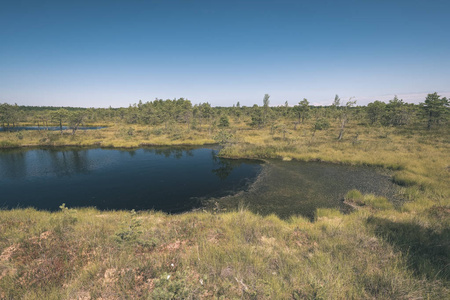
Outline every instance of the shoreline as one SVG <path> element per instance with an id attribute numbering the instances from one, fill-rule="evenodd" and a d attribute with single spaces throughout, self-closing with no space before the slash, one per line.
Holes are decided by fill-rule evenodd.
<path id="1" fill-rule="evenodd" d="M 160 148 L 173 147 L 204 147 L 215 146 L 220 147 L 220 143 L 176 143 L 172 144 L 156 143 L 142 143 L 136 146 L 104 145 L 100 143 L 84 144 L 75 143 L 73 144 L 23 144 L 15 146 L 5 147 L 0 147 L 0 151 L 5 150 L 15 150 L 26 149 L 30 150 L 39 149 L 53 149 L 68 148 L 91 149 L 107 149 L 118 150 L 122 149 L 131 150 L 136 150 L 148 147 Z M 372 163 L 357 161 L 330 160 L 317 157 L 313 158 L 305 156 L 295 157 L 289 157 L 277 155 L 270 157 L 262 158 L 256 155 L 251 157 L 251 155 L 237 156 L 221 155 L 219 151 L 218 157 L 234 160 L 246 159 L 251 160 L 267 162 L 272 159 L 274 160 L 287 162 L 291 161 L 302 162 L 310 162 L 327 163 L 337 165 L 357 166 L 383 169 L 389 171 L 400 171 L 406 168 L 402 166 L 388 166 L 378 163 Z M 300 153 L 290 153 L 294 156 Z"/>

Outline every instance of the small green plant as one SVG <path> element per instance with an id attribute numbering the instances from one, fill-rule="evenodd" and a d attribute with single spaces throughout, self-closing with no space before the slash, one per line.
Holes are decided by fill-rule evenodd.
<path id="1" fill-rule="evenodd" d="M 56 234 L 62 235 L 67 232 L 73 230 L 73 226 L 78 220 L 76 216 L 77 211 L 74 209 L 69 209 L 63 202 L 63 204 L 59 206 L 60 210 L 60 214 L 55 215 L 51 222 L 54 226 L 54 230 Z"/>
<path id="2" fill-rule="evenodd" d="M 142 220 L 136 219 L 137 212 L 133 209 L 130 213 L 130 219 L 125 223 L 123 225 L 121 229 L 115 233 L 115 237 L 117 241 L 122 242 L 135 242 L 141 234 L 142 233 L 141 228 L 141 221 Z"/>

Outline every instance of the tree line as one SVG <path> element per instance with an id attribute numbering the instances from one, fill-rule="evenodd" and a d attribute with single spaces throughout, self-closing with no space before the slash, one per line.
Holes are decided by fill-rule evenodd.
<path id="1" fill-rule="evenodd" d="M 43 129 L 53 126 L 59 126 L 62 134 L 64 124 L 72 128 L 74 134 L 79 126 L 83 124 L 106 124 L 110 123 L 123 124 L 136 124 L 156 126 L 162 126 L 166 129 L 177 124 L 184 124 L 189 129 L 198 130 L 205 129 L 209 131 L 230 126 L 230 119 L 237 123 L 245 123 L 250 127 L 259 129 L 266 128 L 283 131 L 285 126 L 292 124 L 294 128 L 312 120 L 314 131 L 325 129 L 330 126 L 330 122 L 338 122 L 342 134 L 349 120 L 354 120 L 363 125 L 378 126 L 403 126 L 416 124 L 425 126 L 430 129 L 447 125 L 449 120 L 449 99 L 434 93 L 427 96 L 422 104 L 409 104 L 395 97 L 387 103 L 379 101 L 375 101 L 365 106 L 356 106 L 355 100 L 342 101 L 337 94 L 332 104 L 328 106 L 312 106 L 307 99 L 303 99 L 292 107 L 287 102 L 282 106 L 270 106 L 270 95 L 265 94 L 262 100 L 262 105 L 242 106 L 238 102 L 230 107 L 214 107 L 207 103 L 193 104 L 190 100 L 182 98 L 170 100 L 157 99 L 145 103 L 141 101 L 126 108 L 90 108 L 56 107 L 18 106 L 4 103 L 0 105 L 0 124 L 4 130 L 12 129 L 22 123 L 31 124 Z"/>

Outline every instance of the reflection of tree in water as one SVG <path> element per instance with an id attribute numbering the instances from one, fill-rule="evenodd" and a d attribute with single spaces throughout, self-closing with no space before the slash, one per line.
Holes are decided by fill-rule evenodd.
<path id="1" fill-rule="evenodd" d="M 179 149 L 176 149 L 174 152 L 174 157 L 177 159 L 181 159 L 183 155 L 183 151 Z"/>
<path id="2" fill-rule="evenodd" d="M 12 151 L 0 151 L 0 168 L 1 174 L 7 178 L 19 178 L 27 176 L 26 159 L 26 151 L 18 151 L 14 150 Z"/>
<path id="3" fill-rule="evenodd" d="M 0 158 L 0 168 L 2 177 L 11 178 L 23 178 L 33 173 L 33 166 L 35 166 L 37 160 L 44 164 L 48 164 L 51 172 L 59 176 L 70 176 L 71 174 L 82 173 L 87 173 L 89 169 L 89 161 L 86 149 L 82 151 L 76 150 L 63 151 L 59 150 L 38 150 L 31 154 L 30 161 L 27 163 L 27 151 L 18 151 L 17 150 L 9 152 L 2 151 Z"/>
<path id="4" fill-rule="evenodd" d="M 162 155 L 166 158 L 169 158 L 173 156 L 173 157 L 177 159 L 182 159 L 184 153 L 186 156 L 193 157 L 194 155 L 192 151 L 192 149 L 172 148 L 159 148 L 157 149 L 144 149 L 144 152 L 147 152 L 152 153 L 158 155 Z"/>
<path id="5" fill-rule="evenodd" d="M 88 157 L 87 153 L 89 153 L 85 150 L 81 151 L 79 151 L 73 150 L 75 151 L 71 151 L 73 162 L 74 169 L 76 173 L 87 173 L 89 165 L 88 161 Z"/>
<path id="6" fill-rule="evenodd" d="M 212 159 L 214 163 L 214 165 L 218 167 L 214 169 L 213 168 L 212 173 L 219 177 L 219 179 L 224 180 L 230 175 L 234 168 L 239 166 L 242 164 L 236 160 L 224 159 L 217 156 L 215 151 L 214 150 L 210 153 L 212 153 Z"/>
<path id="7" fill-rule="evenodd" d="M 53 171 L 55 174 L 60 175 L 69 176 L 75 173 L 87 173 L 88 171 L 89 164 L 87 152 L 89 152 L 85 150 L 79 151 L 80 150 L 64 151 L 59 151 L 50 150 L 48 153 Z"/>

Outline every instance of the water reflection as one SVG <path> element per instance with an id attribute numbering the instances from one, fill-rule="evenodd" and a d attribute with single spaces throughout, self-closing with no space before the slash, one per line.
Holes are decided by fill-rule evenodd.
<path id="1" fill-rule="evenodd" d="M 0 151 L 0 179 L 6 179 L 25 178 L 29 176 L 42 176 L 46 175 L 65 176 L 70 176 L 73 174 L 84 174 L 90 171 L 90 165 L 88 151 L 84 150 L 68 150 L 64 151 L 54 150 L 35 150 L 31 151 L 21 150 L 12 150 L 8 151 Z"/>
<path id="2" fill-rule="evenodd" d="M 156 154 L 157 155 L 162 155 L 166 158 L 168 158 L 172 157 L 177 159 L 181 159 L 184 155 L 192 157 L 193 155 L 192 149 L 174 148 L 157 148 L 153 149 L 145 149 L 144 151 Z"/>
<path id="3" fill-rule="evenodd" d="M 30 176 L 36 176 L 36 170 L 35 166 L 37 162 L 44 173 L 51 174 L 58 176 L 70 176 L 73 174 L 86 174 L 92 171 L 93 167 L 100 167 L 108 161 L 101 157 L 96 157 L 94 164 L 92 158 L 89 157 L 89 153 L 96 150 L 92 149 L 85 150 L 71 149 L 64 150 L 54 149 L 29 151 L 20 149 L 15 150 L 0 150 L 0 177 L 13 179 Z M 167 148 L 148 149 L 138 149 L 146 153 L 151 154 L 169 159 L 174 158 L 179 160 L 185 157 L 194 157 L 193 149 L 187 149 L 177 148 L 173 149 Z M 216 150 L 212 150 L 211 153 L 214 164 L 217 168 L 211 171 L 221 179 L 226 179 L 233 169 L 241 165 L 235 161 L 218 158 Z M 120 150 L 121 153 L 128 154 L 131 158 L 135 156 L 138 150 L 130 150 Z"/>
<path id="4" fill-rule="evenodd" d="M 26 159 L 26 153 L 21 151 L 4 150 L 0 152 L 0 177 L 13 178 L 21 178 L 27 176 Z"/>
<path id="5" fill-rule="evenodd" d="M 126 152 L 131 156 L 129 157 L 134 157 L 136 155 L 136 151 L 132 150 L 127 150 Z"/>
<path id="6" fill-rule="evenodd" d="M 219 177 L 221 180 L 225 180 L 232 172 L 234 168 L 239 167 L 242 163 L 236 160 L 226 159 L 225 159 L 218 157 L 215 151 L 212 151 L 212 159 L 216 168 L 212 169 L 212 173 Z"/>
<path id="7" fill-rule="evenodd" d="M 78 151 L 79 150 L 65 151 L 59 151 L 52 150 L 43 153 L 48 153 L 49 161 L 51 164 L 52 172 L 60 176 L 71 176 L 71 174 L 83 174 L 89 173 L 89 162 L 88 151 L 84 150 Z"/>
<path id="8" fill-rule="evenodd" d="M 151 148 L 130 150 L 82 149 L 69 149 L 52 149 L 0 151 L 0 188 L 2 192 L 0 205 L 4 207 L 29 206 L 52 210 L 57 209 L 63 202 L 70 206 L 95 206 L 100 209 L 155 209 L 170 212 L 179 212 L 189 210 L 202 204 L 199 200 L 207 197 L 227 195 L 243 188 L 257 176 L 261 168 L 259 164 L 246 161 L 238 162 L 217 158 L 215 150 L 200 148 Z M 211 177 L 211 172 L 216 175 Z"/>

